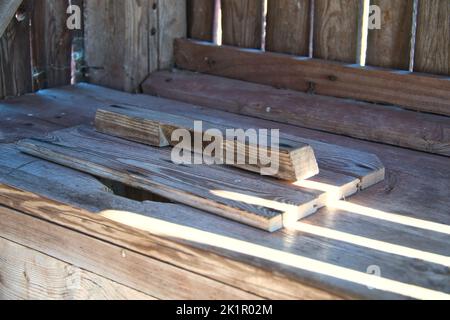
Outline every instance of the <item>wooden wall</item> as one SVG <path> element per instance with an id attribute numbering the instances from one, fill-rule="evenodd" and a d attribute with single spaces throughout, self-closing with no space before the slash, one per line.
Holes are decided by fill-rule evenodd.
<path id="1" fill-rule="evenodd" d="M 87 68 L 87 77 L 90 82 L 125 91 L 137 91 L 139 86 L 148 74 L 156 70 L 170 67 L 172 63 L 173 39 L 186 36 L 186 5 L 184 1 L 170 0 L 129 0 L 125 1 L 107 0 L 90 0 L 85 2 L 85 49 Z"/>
<path id="2" fill-rule="evenodd" d="M 124 1 L 104 0 L 25 0 L 20 10 L 24 12 L 22 22 L 13 17 L 0 41 L 0 99 L 58 86 L 68 85 L 73 81 L 87 81 L 121 90 L 133 92 L 139 91 L 139 86 L 151 71 L 172 67 L 173 61 L 173 39 L 186 36 L 187 28 L 186 2 L 177 0 L 128 0 Z M 69 15 L 66 10 L 70 4 L 77 5 L 82 9 L 82 30 L 69 30 L 66 25 Z"/>
<path id="3" fill-rule="evenodd" d="M 200 40 L 211 41 L 214 37 L 212 26 L 221 22 L 223 33 L 223 44 L 245 48 L 261 49 L 266 51 L 310 57 L 353 64 L 360 63 L 371 66 L 444 75 L 450 75 L 450 0 L 267 0 L 267 13 L 263 14 L 265 0 L 220 0 L 222 16 L 221 21 L 213 21 L 214 13 L 214 0 L 189 0 L 188 5 L 189 19 L 188 23 L 189 37 Z M 369 18 L 374 12 L 368 9 L 372 4 L 381 8 L 381 29 L 367 29 Z"/>

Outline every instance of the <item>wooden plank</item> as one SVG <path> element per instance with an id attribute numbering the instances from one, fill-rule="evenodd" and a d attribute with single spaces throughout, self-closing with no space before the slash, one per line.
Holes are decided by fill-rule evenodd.
<path id="1" fill-rule="evenodd" d="M 425 1 L 421 0 L 419 3 L 416 48 L 415 61 L 415 71 L 446 75 L 450 75 L 450 1 L 444 0 L 429 0 Z"/>
<path id="2" fill-rule="evenodd" d="M 357 55 L 357 46 L 358 24 L 360 8 L 360 0 L 315 0 L 314 21 L 314 57 L 329 60 L 341 61 L 355 64 Z"/>
<path id="3" fill-rule="evenodd" d="M 97 131 L 125 139 L 158 147 L 175 146 L 180 142 L 172 139 L 174 131 L 182 129 L 190 131 L 192 137 L 199 134 L 204 140 L 212 142 L 216 138 L 208 134 L 208 130 L 219 130 L 222 134 L 223 139 L 221 145 L 222 153 L 212 155 L 217 162 L 236 167 L 263 175 L 267 175 L 290 181 L 295 181 L 309 178 L 319 173 L 318 166 L 312 148 L 308 145 L 303 143 L 280 140 L 277 149 L 272 149 L 268 141 L 259 140 L 254 144 L 245 138 L 240 140 L 235 137 L 231 140 L 227 136 L 227 127 L 221 126 L 196 119 L 194 114 L 191 118 L 153 111 L 146 109 L 123 105 L 116 105 L 106 108 L 102 108 L 97 111 L 95 121 L 95 127 Z M 194 144 L 192 151 L 202 155 L 209 143 L 201 143 L 201 145 Z M 261 148 L 265 147 L 270 152 L 271 162 L 267 165 L 265 159 L 261 159 Z M 201 131 L 195 127 L 194 121 L 201 121 Z M 278 167 L 275 171 L 269 170 L 272 165 Z M 239 159 L 244 160 L 245 163 L 239 163 Z M 228 155 L 233 154 L 232 160 Z M 257 130 L 265 128 L 254 128 Z"/>
<path id="4" fill-rule="evenodd" d="M 223 44 L 240 47 L 260 49 L 262 44 L 263 24 L 263 0 L 222 0 L 222 18 L 223 40 Z"/>
<path id="5" fill-rule="evenodd" d="M 21 4 L 23 0 L 5 0 L 0 3 L 0 38 L 2 37 L 8 26 L 15 15 L 17 10 Z"/>
<path id="6" fill-rule="evenodd" d="M 411 45 L 411 36 L 413 17 L 413 10 L 414 0 L 373 0 L 370 4 L 379 6 L 381 10 L 381 29 L 377 29 L 369 30 L 367 57 L 367 65 L 404 70 L 409 70 Z"/>
<path id="7" fill-rule="evenodd" d="M 55 258 L 110 279 L 116 282 L 160 299 L 212 299 L 217 296 L 226 297 L 230 299 L 257 299 L 258 297 L 187 271 L 150 258 L 118 246 L 85 235 L 4 207 L 0 207 L 0 223 L 1 237 L 38 251 L 43 252 Z"/>
<path id="8" fill-rule="evenodd" d="M 86 61 L 89 69 L 87 75 L 90 82 L 125 91 L 136 91 L 139 85 L 152 70 L 158 68 L 158 55 L 153 44 L 150 49 L 149 40 L 151 44 L 158 43 L 158 23 L 153 20 L 156 15 L 148 15 L 153 10 L 149 1 L 141 0 L 122 1 L 106 0 L 85 1 L 85 39 Z"/>
<path id="9" fill-rule="evenodd" d="M 91 128 L 79 127 L 55 132 L 50 139 L 28 139 L 19 142 L 20 149 L 26 153 L 88 173 L 149 191 L 165 198 L 213 213 L 272 232 L 315 212 L 319 204 L 318 199 L 323 192 L 291 186 L 273 181 L 265 181 L 258 177 L 243 172 L 238 175 L 232 169 L 220 166 L 177 165 L 172 162 L 170 150 L 165 150 L 149 147 L 94 132 Z M 52 142 L 54 138 L 62 140 L 57 144 Z M 123 159 L 125 150 L 127 159 Z"/>
<path id="10" fill-rule="evenodd" d="M 31 36 L 32 42 L 32 51 L 34 90 L 40 90 L 45 88 L 65 85 L 70 84 L 71 80 L 72 49 L 73 31 L 67 28 L 66 22 L 68 16 L 66 12 L 70 4 L 69 0 L 50 0 L 46 1 L 33 1 L 32 30 Z"/>
<path id="11" fill-rule="evenodd" d="M 323 95 L 399 105 L 416 110 L 441 114 L 450 115 L 450 82 L 448 78 L 430 76 L 414 73 L 399 72 L 370 67 L 359 67 L 313 59 L 307 59 L 272 53 L 259 53 L 226 46 L 218 47 L 195 41 L 178 39 L 176 43 L 176 63 L 178 67 L 192 71 L 210 74 L 268 85 L 281 88 L 303 91 Z"/>
<path id="12" fill-rule="evenodd" d="M 0 238 L 0 271 L 2 278 L 0 285 L 0 300 L 130 300 L 155 300 L 155 298 L 137 291 L 95 274 L 46 255 L 17 244 Z"/>
<path id="13" fill-rule="evenodd" d="M 177 0 L 158 0 L 158 6 L 157 10 L 158 18 L 158 26 L 157 30 L 158 40 L 158 51 L 154 50 L 157 48 L 149 47 L 149 55 L 152 56 L 156 54 L 158 55 L 158 68 L 150 68 L 149 73 L 159 69 L 170 69 L 174 63 L 174 51 L 173 43 L 176 38 L 185 38 L 187 35 L 187 21 L 186 2 Z M 150 32 L 150 37 L 152 37 L 152 32 Z M 144 79 L 140 78 L 141 83 Z"/>
<path id="14" fill-rule="evenodd" d="M 188 22 L 188 37 L 194 39 L 212 42 L 213 38 L 214 9 L 215 0 L 187 0 Z"/>
<path id="15" fill-rule="evenodd" d="M 29 2 L 25 2 L 24 20 L 20 21 L 13 19 L 9 24 L 6 30 L 0 40 L 0 99 L 7 97 L 21 95 L 32 91 L 30 47 L 30 36 L 29 15 L 28 6 Z"/>
<path id="16" fill-rule="evenodd" d="M 151 76 L 143 87 L 145 92 L 183 101 L 190 103 L 203 105 L 236 113 L 300 126 L 354 137 L 362 139 L 385 143 L 443 155 L 450 155 L 450 121 L 448 117 L 418 113 L 385 106 L 354 102 L 333 98 L 310 95 L 298 92 L 277 89 L 266 86 L 206 75 L 181 72 L 164 73 L 159 76 Z M 320 166 L 320 158 L 314 143 L 310 143 L 314 150 Z M 171 78 L 169 82 L 164 80 Z"/>
<path id="17" fill-rule="evenodd" d="M 266 41 L 266 51 L 268 51 L 305 56 L 309 56 L 310 22 L 310 0 L 268 0 L 267 24 L 266 31 L 267 32 Z"/>

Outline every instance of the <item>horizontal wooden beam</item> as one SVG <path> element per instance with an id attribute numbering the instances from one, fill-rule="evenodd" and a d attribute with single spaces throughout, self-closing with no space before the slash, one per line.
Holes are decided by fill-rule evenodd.
<path id="1" fill-rule="evenodd" d="M 415 110 L 446 115 L 450 115 L 450 78 L 446 77 L 369 67 L 364 67 L 322 60 L 306 58 L 227 46 L 217 46 L 210 43 L 183 39 L 177 39 L 175 45 L 175 53 L 176 65 L 183 69 L 268 85 L 279 88 L 290 89 L 323 95 L 361 100 L 366 101 L 398 105 Z"/>
<path id="2" fill-rule="evenodd" d="M 160 72 L 152 74 L 143 85 L 144 92 L 171 99 L 176 99 L 181 101 L 248 116 L 344 135 L 361 139 L 384 143 L 437 154 L 450 156 L 450 118 L 445 116 L 415 112 L 390 106 L 374 105 L 369 103 L 352 101 L 337 98 L 307 94 L 290 90 L 280 90 L 269 86 L 208 75 L 183 71 L 174 72 Z M 321 170 L 321 154 L 315 143 L 310 143 L 314 150 Z"/>
<path id="3" fill-rule="evenodd" d="M 22 0 L 2 0 L 0 3 L 0 37 L 3 37 L 2 36 L 9 24 L 11 20 L 15 15 L 22 2 Z"/>

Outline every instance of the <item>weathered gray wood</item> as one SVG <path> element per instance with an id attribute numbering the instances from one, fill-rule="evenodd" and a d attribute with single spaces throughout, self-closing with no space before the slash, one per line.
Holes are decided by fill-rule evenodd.
<path id="1" fill-rule="evenodd" d="M 95 274 L 36 251 L 1 238 L 0 239 L 0 271 L 2 278 L 0 285 L 0 300 L 6 300 L 155 300 L 155 298 Z"/>
<path id="2" fill-rule="evenodd" d="M 29 6 L 30 2 L 27 0 L 23 4 L 23 20 L 19 21 L 15 18 L 10 21 L 6 30 L 0 38 L 0 99 L 21 95 L 32 91 L 32 73 L 30 53 L 30 15 Z"/>
<path id="3" fill-rule="evenodd" d="M 34 1 L 32 11 L 32 23 L 31 34 L 33 70 L 33 86 L 34 90 L 40 90 L 46 88 L 67 85 L 71 83 L 72 55 L 72 43 L 74 31 L 67 28 L 67 20 L 68 16 L 66 12 L 70 4 L 70 0 L 47 0 L 45 1 Z"/>
<path id="4" fill-rule="evenodd" d="M 88 128 L 82 127 L 55 132 L 48 139 L 36 140 L 31 139 L 19 141 L 21 151 L 61 164 L 102 177 L 114 180 L 152 192 L 168 199 L 195 207 L 269 231 L 275 231 L 290 223 L 313 213 L 318 209 L 318 197 L 324 192 L 296 188 L 270 181 L 264 181 L 252 175 L 237 174 L 231 169 L 220 166 L 177 165 L 172 163 L 170 151 L 145 146 L 97 133 Z"/>
<path id="5" fill-rule="evenodd" d="M 301 91 L 321 95 L 398 105 L 414 110 L 446 115 L 450 115 L 450 82 L 448 77 L 432 76 L 416 73 L 401 72 L 372 67 L 361 67 L 346 64 L 315 59 L 302 58 L 268 52 L 263 53 L 255 51 L 226 46 L 217 47 L 207 43 L 183 39 L 177 39 L 175 46 L 176 63 L 178 68 L 230 78 L 269 85 L 279 88 Z"/>
<path id="6" fill-rule="evenodd" d="M 4 33 L 22 2 L 22 0 L 2 0 L 0 3 L 0 38 L 2 37 Z"/>
<path id="7" fill-rule="evenodd" d="M 199 135 L 208 141 L 214 141 L 214 137 L 207 134 L 207 130 L 213 129 L 218 130 L 222 133 L 222 154 L 213 155 L 218 162 L 234 166 L 263 175 L 270 175 L 284 180 L 295 181 L 309 178 L 319 173 L 318 165 L 311 147 L 305 143 L 280 140 L 276 150 L 271 148 L 266 141 L 257 141 L 256 145 L 236 140 L 227 140 L 226 130 L 231 128 L 203 121 L 200 133 L 194 126 L 194 121 L 199 121 L 193 113 L 190 117 L 174 115 L 126 105 L 113 105 L 107 108 L 102 108 L 97 111 L 95 122 L 96 129 L 100 132 L 133 141 L 159 147 L 168 146 L 175 146 L 180 142 L 172 140 L 174 131 L 180 129 L 188 130 L 192 136 Z M 271 162 L 268 166 L 262 163 L 260 149 L 265 146 L 270 152 Z M 198 146 L 194 144 L 192 151 L 202 154 L 209 143 L 203 143 Z M 263 169 L 276 164 L 276 172 L 269 173 Z M 231 163 L 226 162 L 228 153 L 233 154 L 233 159 Z M 240 158 L 244 158 L 246 163 L 237 163 Z M 257 162 L 253 164 L 250 159 Z M 265 128 L 254 128 L 257 130 Z"/>
<path id="8" fill-rule="evenodd" d="M 154 203 L 119 208 L 107 201 L 101 203 L 102 196 L 90 197 L 88 192 L 77 197 L 89 180 L 76 180 L 76 175 L 89 176 L 67 169 L 72 175 L 62 175 L 59 184 L 52 180 L 61 174 L 53 168 L 58 166 L 44 161 L 31 163 L 15 170 L 11 168 L 6 171 L 14 175 L 21 172 L 22 185 L 40 191 L 53 184 L 52 190 L 47 191 L 52 197 L 71 198 L 74 204 L 91 206 L 95 212 L 109 208 L 121 210 L 125 220 L 114 227 L 101 225 L 95 227 L 82 216 L 73 223 L 74 215 L 49 214 L 49 208 L 42 208 L 41 219 L 58 223 L 87 234 L 89 229 L 96 238 L 101 234 L 108 234 L 103 240 L 117 243 L 121 241 L 116 231 L 125 229 L 123 239 L 136 236 L 140 231 L 126 229 L 126 224 L 136 220 L 125 213 L 134 212 L 173 223 L 164 229 L 153 220 L 146 220 L 139 227 L 153 226 L 161 231 L 180 230 L 174 226 L 182 225 L 190 228 L 172 238 L 179 238 L 187 234 L 200 234 L 196 245 L 205 249 L 204 254 L 194 254 L 184 249 L 173 254 L 161 255 L 162 250 L 167 247 L 168 242 L 160 243 L 152 247 L 142 246 L 149 243 L 148 236 L 136 238 L 135 246 L 123 246 L 135 252 L 153 253 L 155 258 L 218 281 L 267 298 L 305 298 L 354 297 L 380 299 L 409 297 L 423 288 L 439 292 L 449 293 L 447 268 L 429 261 L 429 253 L 440 255 L 440 259 L 450 256 L 448 241 L 450 218 L 448 200 L 450 196 L 450 174 L 447 158 L 409 150 L 243 116 L 239 116 L 209 108 L 196 107 L 193 112 L 205 112 L 210 118 L 246 121 L 250 125 L 270 128 L 274 126 L 289 134 L 378 155 L 387 168 L 387 180 L 345 202 L 335 202 L 334 206 L 325 208 L 301 222 L 293 229 L 270 234 L 214 215 L 177 205 L 165 210 L 146 211 L 156 207 Z M 0 112 L 6 108 L 16 110 L 18 114 L 35 113 L 29 120 L 34 124 L 40 116 L 65 125 L 91 122 L 98 107 L 118 103 L 138 105 L 152 104 L 156 110 L 182 113 L 185 104 L 172 105 L 163 103 L 164 99 L 140 95 L 133 95 L 88 84 L 46 90 L 39 94 L 28 95 L 6 101 L 0 105 Z M 381 268 L 385 291 L 368 289 L 366 269 L 375 263 Z M 307 259 L 303 265 L 287 266 L 278 259 L 280 252 L 289 253 L 290 259 Z M 211 239 L 211 234 L 223 236 L 210 247 L 201 240 Z M 310 269 L 311 263 L 324 263 L 330 273 L 323 274 L 324 269 Z M 59 254 L 66 254 L 72 243 L 59 238 L 64 244 Z M 111 263 L 122 263 L 122 255 L 113 253 Z M 346 233 L 349 237 L 337 241 L 334 231 Z M 405 284 L 415 286 L 401 295 L 398 290 Z M 351 280 L 342 280 L 342 273 L 356 272 Z M 258 245 L 245 254 L 241 251 L 249 243 Z M 365 239 L 380 240 L 380 244 L 375 248 Z M 231 263 L 231 259 L 221 262 L 219 256 L 241 261 L 241 264 Z M 28 229 L 17 233 L 26 236 L 33 235 L 33 230 Z M 320 230 L 306 228 L 304 223 L 325 228 Z M 405 257 L 407 248 L 421 251 Z M 19 156 L 15 154 L 3 163 L 11 163 Z M 49 254 L 52 244 L 39 249 Z M 112 195 L 115 202 L 120 204 L 125 199 Z M 129 287 L 140 288 L 144 285 L 138 281 Z M 31 238 L 30 245 L 35 247 L 37 238 Z M 264 272 L 254 266 L 263 266 L 270 271 Z M 264 253 L 265 257 L 256 258 L 255 253 Z M 54 118 L 62 112 L 67 113 L 60 119 Z M 105 275 L 105 270 L 99 268 L 96 273 Z M 227 250 L 222 245 L 231 243 L 232 247 Z M 400 248 L 394 250 L 389 244 L 397 244 Z M 0 133 L 9 130 L 0 125 Z M 36 124 L 34 130 L 45 131 Z M 63 188 L 71 184 L 71 192 Z M 32 185 L 29 176 L 36 176 Z M 146 281 L 152 281 L 147 271 Z M 166 276 L 159 274 L 158 282 Z M 267 252 L 267 247 L 277 251 Z M 351 238 L 352 234 L 363 238 Z M 167 260 L 169 256 L 179 260 Z M 326 295 L 323 291 L 336 293 Z M 112 274 L 117 277 L 117 268 Z M 52 233 L 47 231 L 45 239 Z M 39 200 L 40 205 L 48 202 Z M 212 255 L 219 260 L 209 259 Z M 86 248 L 93 244 L 86 242 Z M 215 298 L 224 296 L 219 293 Z M 86 255 L 91 258 L 98 255 Z"/>

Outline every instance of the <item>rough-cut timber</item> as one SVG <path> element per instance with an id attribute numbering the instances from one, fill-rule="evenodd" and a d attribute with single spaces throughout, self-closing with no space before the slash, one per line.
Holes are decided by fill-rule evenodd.
<path id="1" fill-rule="evenodd" d="M 15 243 L 0 238 L 0 271 L 2 278 L 0 285 L 0 300 L 131 300 L 155 300 L 155 298 L 88 271 Z"/>
<path id="2" fill-rule="evenodd" d="M 319 198 L 323 192 L 299 188 L 274 181 L 263 181 L 260 177 L 242 172 L 239 176 L 233 169 L 220 166 L 177 165 L 172 162 L 170 150 L 164 150 L 126 141 L 98 133 L 89 128 L 81 127 L 54 132 L 48 139 L 29 139 L 18 142 L 21 150 L 32 155 L 101 177 L 118 181 L 128 185 L 146 190 L 173 201 L 185 204 L 259 228 L 269 231 L 275 231 L 316 211 L 319 204 Z"/>
<path id="3" fill-rule="evenodd" d="M 377 29 L 369 30 L 367 56 L 366 65 L 405 70 L 409 70 L 410 60 L 412 23 L 413 21 L 413 6 L 414 0 L 374 0 L 370 4 L 379 6 L 381 10 L 381 29 Z"/>
<path id="4" fill-rule="evenodd" d="M 268 0 L 267 22 L 266 31 L 267 32 L 265 49 L 268 51 L 305 56 L 309 56 L 310 22 L 310 0 Z"/>
<path id="5" fill-rule="evenodd" d="M 194 144 L 192 151 L 202 155 L 211 142 L 217 142 L 221 145 L 217 154 L 211 154 L 218 162 L 234 166 L 263 175 L 270 175 L 284 180 L 295 181 L 309 178 L 319 173 L 318 166 L 312 148 L 304 143 L 296 143 L 280 140 L 276 150 L 271 148 L 271 137 L 270 133 L 265 141 L 248 141 L 246 137 L 235 139 L 238 137 L 227 138 L 227 129 L 236 130 L 242 128 L 230 128 L 196 119 L 195 114 L 190 114 L 190 117 L 178 116 L 125 105 L 114 105 L 107 108 L 98 109 L 95 120 L 95 127 L 99 132 L 158 147 L 170 146 L 176 146 L 180 141 L 172 139 L 174 131 L 181 129 L 188 130 L 192 136 L 202 137 L 208 143 Z M 222 139 L 218 142 L 217 136 L 209 134 L 208 130 L 220 131 Z M 194 121 L 201 121 L 201 128 L 196 128 Z M 259 129 L 266 128 L 254 128 L 255 138 L 258 140 L 257 134 Z M 260 158 L 265 154 L 271 158 L 267 159 Z M 268 169 L 276 164 L 274 171 Z M 266 148 L 267 152 L 260 150 L 260 148 Z M 227 159 L 231 159 L 229 163 Z"/>
<path id="6" fill-rule="evenodd" d="M 30 60 L 30 30 L 29 21 L 30 15 L 29 6 L 30 2 L 27 0 L 23 3 L 24 15 L 25 19 L 20 22 L 15 18 L 10 21 L 4 33 L 0 38 L 0 99 L 5 97 L 21 95 L 32 91 L 32 80 L 31 78 L 32 72 Z M 0 15 L 4 14 L 0 9 Z"/>
<path id="7" fill-rule="evenodd" d="M 358 22 L 360 9 L 360 0 L 315 0 L 314 15 L 314 57 L 328 60 L 332 60 L 352 63 L 356 63 L 357 53 Z"/>
<path id="8" fill-rule="evenodd" d="M 22 2 L 22 0 L 2 0 L 0 3 L 0 38 L 2 37 L 4 33 Z"/>
<path id="9" fill-rule="evenodd" d="M 187 10 L 188 18 L 187 16 L 188 28 L 188 37 L 194 39 L 206 41 L 212 41 L 213 39 L 214 6 L 215 0 L 187 0 Z"/>
<path id="10" fill-rule="evenodd" d="M 419 2 L 419 7 L 417 33 L 415 61 L 415 71 L 424 72 L 445 75 L 450 75 L 450 1 L 446 0 L 423 0 Z"/>
<path id="11" fill-rule="evenodd" d="M 223 44 L 240 47 L 260 49 L 262 44 L 263 26 L 263 0 L 221 0 L 222 16 Z"/>
<path id="12" fill-rule="evenodd" d="M 217 108 L 227 111 L 251 116 L 354 137 L 379 142 L 445 155 L 450 155 L 450 118 L 441 116 L 418 113 L 391 107 L 310 95 L 303 93 L 277 89 L 262 85 L 201 74 L 195 74 L 188 72 L 164 72 L 159 75 L 152 75 L 143 86 L 144 92 L 156 94 L 164 97 Z M 170 78 L 169 82 L 165 81 Z"/>
<path id="13" fill-rule="evenodd" d="M 376 68 L 352 66 L 315 59 L 299 58 L 281 54 L 256 52 L 226 46 L 218 47 L 201 42 L 178 39 L 175 48 L 176 62 L 177 66 L 183 69 L 263 84 L 271 85 L 275 87 L 309 92 L 323 95 L 400 105 L 411 109 L 439 114 L 450 115 L 450 82 L 447 77 L 431 76 L 413 73 L 399 72 Z"/>
<path id="14" fill-rule="evenodd" d="M 33 1 L 32 22 L 31 34 L 32 42 L 32 53 L 34 90 L 40 90 L 46 88 L 67 85 L 71 83 L 72 43 L 74 31 L 67 28 L 67 20 L 68 16 L 66 12 L 70 4 L 70 0 L 47 0 L 45 1 Z"/>

